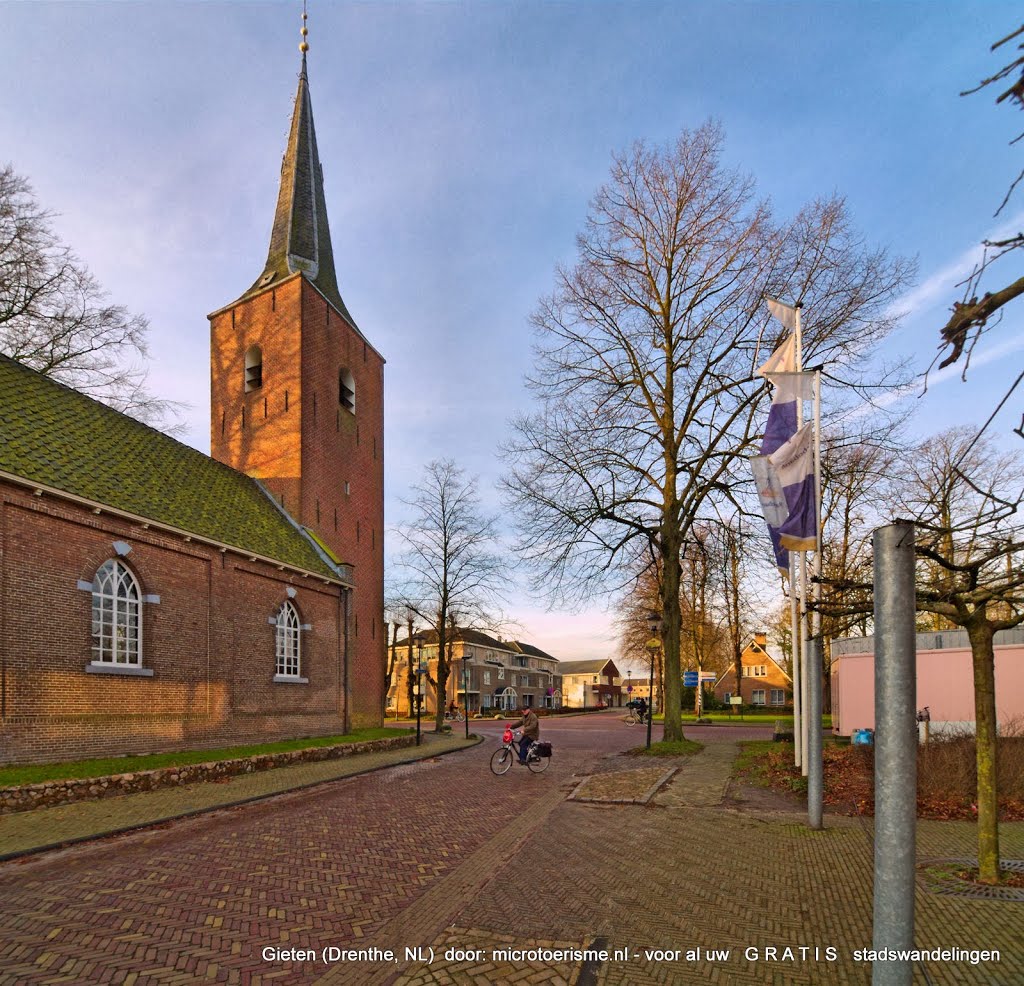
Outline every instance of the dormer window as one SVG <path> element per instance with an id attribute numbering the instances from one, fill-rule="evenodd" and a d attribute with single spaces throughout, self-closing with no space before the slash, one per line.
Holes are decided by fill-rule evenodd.
<path id="1" fill-rule="evenodd" d="M 339 372 L 339 403 L 342 408 L 354 414 L 355 410 L 355 382 L 352 374 L 348 369 L 342 368 Z"/>
<path id="2" fill-rule="evenodd" d="M 260 389 L 262 385 L 262 351 L 258 345 L 253 345 L 245 353 L 244 391 L 247 393 Z"/>

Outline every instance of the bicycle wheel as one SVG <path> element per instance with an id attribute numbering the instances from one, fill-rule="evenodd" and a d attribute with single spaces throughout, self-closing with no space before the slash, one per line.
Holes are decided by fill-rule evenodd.
<path id="1" fill-rule="evenodd" d="M 508 772 L 514 762 L 515 758 L 511 750 L 506 746 L 494 752 L 490 761 L 490 768 L 495 775 L 502 775 Z"/>
<path id="2" fill-rule="evenodd" d="M 628 725 L 632 725 L 636 724 L 638 720 L 631 711 L 630 714 L 626 717 L 625 722 Z"/>
<path id="3" fill-rule="evenodd" d="M 527 763 L 528 768 L 533 772 L 540 773 L 547 769 L 551 759 L 550 757 L 538 757 L 528 756 Z"/>

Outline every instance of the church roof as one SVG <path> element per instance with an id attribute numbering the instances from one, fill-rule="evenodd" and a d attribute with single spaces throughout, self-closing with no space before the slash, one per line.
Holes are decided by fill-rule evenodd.
<path id="1" fill-rule="evenodd" d="M 138 421 L 53 380 L 5 356 L 0 357 L 0 472 L 144 519 L 196 537 L 338 581 L 349 579 L 326 561 L 315 545 L 255 480 Z"/>
<path id="2" fill-rule="evenodd" d="M 306 66 L 306 56 L 304 52 L 287 146 L 282 163 L 279 193 L 265 269 L 242 298 L 252 296 L 298 273 L 312 282 L 354 328 L 359 329 L 341 298 L 337 281 L 323 185 L 323 174 L 318 152 Z"/>

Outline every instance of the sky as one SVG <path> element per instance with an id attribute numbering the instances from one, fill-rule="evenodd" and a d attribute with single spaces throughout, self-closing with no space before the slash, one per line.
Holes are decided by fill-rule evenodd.
<path id="1" fill-rule="evenodd" d="M 555 265 L 571 263 L 591 198 L 607 176 L 612 154 L 641 139 L 660 145 L 712 118 L 726 130 L 724 164 L 750 173 L 781 218 L 815 197 L 842 194 L 866 242 L 918 260 L 918 281 L 897 306 L 907 314 L 888 346 L 923 372 L 935 355 L 939 332 L 982 238 L 1023 225 L 1024 192 L 992 218 L 1022 161 L 1010 144 L 1022 117 L 989 94 L 958 95 L 1005 63 L 989 46 L 1020 24 L 1019 6 L 1005 2 L 888 2 L 747 0 L 440 2 L 309 0 L 309 75 L 339 286 L 358 326 L 387 361 L 385 424 L 386 522 L 392 528 L 406 516 L 402 500 L 431 459 L 452 458 L 477 480 L 485 509 L 500 512 L 498 449 L 513 414 L 531 406 L 522 380 L 531 367 L 531 310 L 553 286 Z M 41 205 L 57 214 L 55 226 L 117 302 L 150 319 L 150 389 L 185 406 L 183 440 L 209 451 L 209 314 L 240 295 L 263 269 L 300 61 L 301 2 L 0 2 L 0 160 L 31 180 Z M 956 366 L 931 377 L 927 393 L 910 395 L 920 437 L 957 423 L 982 424 L 1021 368 L 1024 339 L 1012 307 L 963 380 Z M 508 601 L 516 635 L 565 660 L 619 655 L 607 598 L 575 613 L 548 612 L 541 588 L 520 583 Z M 1012 401 L 991 428 L 1003 438 L 1020 419 L 1021 401 Z"/>

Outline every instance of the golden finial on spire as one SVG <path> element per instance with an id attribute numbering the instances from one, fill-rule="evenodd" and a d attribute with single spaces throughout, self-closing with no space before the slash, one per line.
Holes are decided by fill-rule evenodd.
<path id="1" fill-rule="evenodd" d="M 303 11 L 302 16 L 303 24 L 301 29 L 302 41 L 298 49 L 304 54 L 310 49 L 306 39 L 308 32 L 306 25 L 307 18 L 306 5 L 306 0 L 303 0 Z"/>

